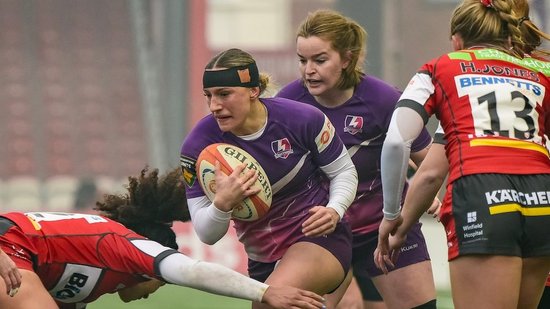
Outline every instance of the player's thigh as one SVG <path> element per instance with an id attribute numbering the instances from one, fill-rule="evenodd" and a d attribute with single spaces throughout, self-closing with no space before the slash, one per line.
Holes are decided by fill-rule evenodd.
<path id="1" fill-rule="evenodd" d="M 297 242 L 288 249 L 271 274 L 266 281 L 267 284 L 289 285 L 301 288 L 315 292 L 321 295 L 334 291 L 343 281 L 346 274 L 339 260 L 328 250 L 316 244 L 309 242 Z"/>
<path id="2" fill-rule="evenodd" d="M 436 298 L 436 293 L 431 264 L 430 260 L 427 260 L 396 269 L 390 272 L 386 275 L 380 275 L 372 278 L 376 287 L 389 308 L 412 308 L 426 303 Z"/>
<path id="3" fill-rule="evenodd" d="M 355 278 L 356 279 L 360 288 L 363 299 L 363 303 L 362 309 L 388 309 L 384 302 L 381 295 L 373 282 L 372 278 L 368 277 Z"/>
<path id="4" fill-rule="evenodd" d="M 341 285 L 332 292 L 324 295 L 326 302 L 327 308 L 346 309 L 362 309 L 362 298 L 361 293 L 358 286 L 353 278 L 353 273 L 350 269 Z"/>
<path id="5" fill-rule="evenodd" d="M 363 301 L 363 309 L 386 309 L 388 308 L 383 300 L 378 301 L 364 300 Z"/>
<path id="6" fill-rule="evenodd" d="M 524 258 L 523 263 L 521 285 L 518 308 L 537 308 L 540 299 L 543 293 L 550 268 L 550 257 L 534 257 L 530 258 Z"/>
<path id="7" fill-rule="evenodd" d="M 511 256 L 471 255 L 465 255 L 452 260 L 449 263 L 452 293 L 455 309 L 469 309 L 473 308 L 500 309 L 513 309 L 517 308 L 522 274 L 522 258 Z"/>
<path id="8" fill-rule="evenodd" d="M 36 273 L 28 270 L 20 269 L 22 277 L 22 283 L 17 294 L 13 297 L 8 296 L 5 292 L 5 282 L 0 278 L 0 308 L 21 309 L 57 309 L 58 307 L 53 299 L 43 285 Z"/>

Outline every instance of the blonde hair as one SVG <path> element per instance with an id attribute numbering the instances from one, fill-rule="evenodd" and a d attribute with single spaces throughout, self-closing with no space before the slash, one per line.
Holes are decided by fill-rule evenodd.
<path id="1" fill-rule="evenodd" d="M 523 49 L 525 53 L 532 54 L 540 54 L 544 56 L 550 56 L 550 51 L 538 48 L 541 46 L 543 39 L 550 41 L 550 35 L 542 31 L 530 20 L 529 13 L 529 5 L 527 0 L 514 0 L 513 9 L 519 17 L 519 28 L 522 34 L 523 44 Z"/>
<path id="2" fill-rule="evenodd" d="M 234 67 L 245 66 L 255 62 L 254 58 L 248 53 L 240 49 L 236 48 L 232 48 L 221 52 L 215 56 L 209 61 L 205 67 L 205 69 L 226 68 L 230 68 Z M 260 95 L 263 94 L 266 89 L 270 88 L 270 77 L 268 74 L 261 72 L 263 73 L 259 73 L 259 81 Z"/>
<path id="3" fill-rule="evenodd" d="M 343 59 L 350 59 L 350 65 L 342 71 L 341 79 L 337 84 L 338 89 L 346 89 L 353 87 L 359 83 L 361 78 L 364 74 L 362 66 L 366 55 L 366 47 L 367 33 L 363 27 L 353 20 L 344 16 L 337 12 L 329 10 L 318 10 L 312 13 L 309 13 L 307 17 L 298 28 L 296 36 L 307 38 L 311 36 L 316 36 L 331 43 L 331 48 L 337 51 Z"/>
<path id="4" fill-rule="evenodd" d="M 519 28 L 519 19 L 523 16 L 518 16 L 516 12 L 513 10 L 514 0 L 491 0 L 488 7 L 479 0 L 464 0 L 454 11 L 451 20 L 450 30 L 452 35 L 459 34 L 463 40 L 465 48 L 477 45 L 489 46 L 499 49 L 516 56 L 523 57 L 525 44 L 522 37 L 522 33 Z M 510 39 L 512 44 L 511 48 L 507 48 Z"/>

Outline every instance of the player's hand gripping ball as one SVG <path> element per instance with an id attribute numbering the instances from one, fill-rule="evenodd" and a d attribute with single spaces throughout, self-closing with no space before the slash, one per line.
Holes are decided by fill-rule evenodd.
<path id="1" fill-rule="evenodd" d="M 258 178 L 253 186 L 262 189 L 259 193 L 249 197 L 245 198 L 241 204 L 233 209 L 232 218 L 245 221 L 253 221 L 258 219 L 265 215 L 271 206 L 272 198 L 272 188 L 264 170 L 256 160 L 248 153 L 242 149 L 233 145 L 222 143 L 208 145 L 199 155 L 196 165 L 196 171 L 198 180 L 207 197 L 213 202 L 216 188 L 215 177 L 215 165 L 216 161 L 220 161 L 220 169 L 225 175 L 229 175 L 235 167 L 241 164 L 245 164 L 247 169 L 257 170 Z"/>

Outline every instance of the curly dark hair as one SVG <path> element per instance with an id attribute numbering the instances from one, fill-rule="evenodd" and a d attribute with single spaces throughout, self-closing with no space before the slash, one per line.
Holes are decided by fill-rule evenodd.
<path id="1" fill-rule="evenodd" d="M 171 228 L 173 221 L 179 221 L 186 222 L 191 220 L 187 204 L 181 169 L 177 168 L 160 177 L 158 168 L 151 170 L 146 166 L 141 172 L 139 177 L 132 176 L 128 177 L 129 182 L 125 187 L 128 193 L 120 194 L 105 194 L 103 200 L 97 203 L 94 209 L 100 211 L 100 214 L 118 222 L 137 233 L 161 244 L 176 249 L 178 248 L 174 231 Z"/>

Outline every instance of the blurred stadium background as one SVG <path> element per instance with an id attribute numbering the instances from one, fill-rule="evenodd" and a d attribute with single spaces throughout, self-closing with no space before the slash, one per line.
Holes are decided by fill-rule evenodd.
<path id="1" fill-rule="evenodd" d="M 232 47 L 244 48 L 255 56 L 261 70 L 271 74 L 276 84 L 281 86 L 297 77 L 297 60 L 294 47 L 294 30 L 308 12 L 321 8 L 336 9 L 360 22 L 369 32 L 366 71 L 402 88 L 422 62 L 449 49 L 448 18 L 459 0 L 165 0 L 0 0 L 0 152 L 0 211 L 89 211 L 104 192 L 120 191 L 127 176 L 136 174 L 145 164 L 164 170 L 178 166 L 180 145 L 188 129 L 207 112 L 201 90 L 202 72 L 205 63 L 218 51 Z M 247 262 L 239 244 L 231 233 L 214 246 L 202 245 L 188 224 L 177 224 L 176 229 L 181 250 L 196 258 L 214 261 L 244 272 Z M 424 231 L 428 234 L 438 288 L 448 290 L 445 238 L 439 224 L 427 217 Z M 214 305 L 187 305 L 173 288 L 164 288 L 169 292 L 143 301 L 143 307 L 174 308 L 154 300 L 173 295 L 176 303 L 188 308 L 218 308 Z M 142 308 L 137 304 L 104 303 L 91 308 Z M 248 308 L 239 301 L 235 308 Z"/>

